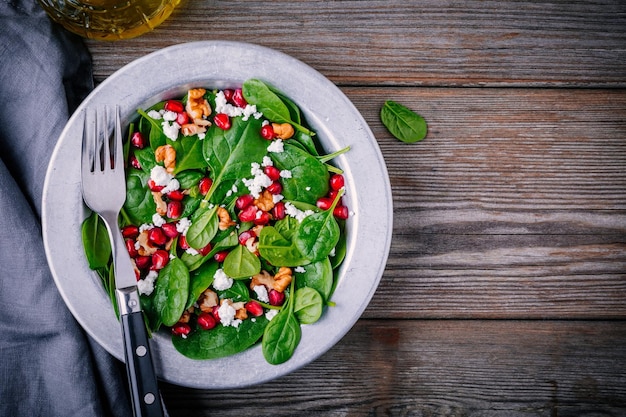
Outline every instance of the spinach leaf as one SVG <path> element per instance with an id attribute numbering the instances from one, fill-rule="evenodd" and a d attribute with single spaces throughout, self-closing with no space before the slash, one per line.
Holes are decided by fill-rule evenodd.
<path id="1" fill-rule="evenodd" d="M 229 289 L 221 291 L 217 291 L 218 295 L 220 299 L 230 299 L 234 302 L 246 302 L 250 300 L 250 294 L 247 286 L 244 281 L 234 281 L 232 286 Z"/>
<path id="2" fill-rule="evenodd" d="M 197 136 L 193 135 L 194 136 L 183 136 L 176 141 L 172 141 L 168 139 L 168 143 L 173 146 L 176 151 L 176 166 L 173 174 L 176 175 L 184 170 L 205 168 L 207 165 L 202 153 L 203 141 L 199 140 Z"/>
<path id="3" fill-rule="evenodd" d="M 318 198 L 327 194 L 329 190 L 328 182 L 330 177 L 327 167 L 315 157 L 304 150 L 287 142 L 284 145 L 284 151 L 279 153 L 272 153 L 271 156 L 275 166 L 282 171 L 287 170 L 291 172 L 291 178 L 283 178 L 281 181 L 283 185 L 282 193 L 285 199 L 299 201 L 315 205 Z"/>
<path id="4" fill-rule="evenodd" d="M 300 324 L 294 313 L 294 305 L 293 280 L 292 282 L 290 295 L 286 305 L 269 323 L 266 327 L 263 335 L 262 344 L 262 351 L 264 356 L 268 363 L 276 365 L 283 363 L 290 359 L 301 339 L 301 331 Z"/>
<path id="5" fill-rule="evenodd" d="M 296 246 L 289 240 L 279 233 L 275 227 L 271 226 L 266 226 L 260 231 L 258 247 L 259 252 L 263 258 L 273 265 L 280 266 L 286 266 L 293 267 L 308 264 L 310 261 L 302 255 Z"/>
<path id="6" fill-rule="evenodd" d="M 388 100 L 383 105 L 380 112 L 380 117 L 382 122 L 393 136 L 406 143 L 412 143 L 423 140 L 427 133 L 427 124 L 423 117 L 404 106 L 393 101 Z"/>
<path id="7" fill-rule="evenodd" d="M 330 208 L 326 211 L 318 212 L 304 218 L 297 229 L 293 239 L 294 244 L 303 256 L 313 262 L 319 261 L 329 256 L 329 255 L 338 242 L 340 237 L 340 228 L 333 214 L 333 211 L 343 193 L 339 192 Z"/>
<path id="8" fill-rule="evenodd" d="M 166 144 L 167 139 L 163 131 L 162 124 L 161 126 L 162 121 L 153 119 L 142 109 L 137 109 L 138 113 L 142 116 L 142 122 L 147 121 L 149 125 L 149 138 L 150 146 L 154 151 L 158 147 Z M 142 127 L 142 131 L 146 128 Z"/>
<path id="9" fill-rule="evenodd" d="M 321 317 L 324 304 L 322 297 L 314 288 L 305 287 L 297 290 L 295 294 L 295 298 L 294 313 L 296 317 L 301 324 L 311 324 L 316 322 Z"/>
<path id="10" fill-rule="evenodd" d="M 233 118 L 231 129 L 223 130 L 212 125 L 203 141 L 203 154 L 213 175 L 213 184 L 204 200 L 221 203 L 227 192 L 239 179 L 249 177 L 252 163 L 261 161 L 266 154 L 267 141 L 260 136 L 261 120 L 251 119 L 243 121 L 241 117 Z"/>
<path id="11" fill-rule="evenodd" d="M 193 271 L 197 269 L 207 261 L 213 258 L 214 255 L 218 252 L 238 245 L 237 234 L 230 229 L 218 234 L 215 239 L 217 242 L 206 256 L 203 256 L 199 254 L 192 255 L 186 252 L 181 255 L 181 259 L 190 271 Z"/>
<path id="12" fill-rule="evenodd" d="M 218 326 L 211 330 L 206 331 L 198 329 L 190 334 L 185 338 L 173 336 L 172 342 L 176 350 L 188 358 L 200 360 L 209 359 L 215 359 L 232 355 L 243 351 L 255 344 L 261 337 L 269 321 L 263 316 L 259 316 L 254 322 L 251 320 L 244 320 L 238 327 L 226 326 Z"/>
<path id="13" fill-rule="evenodd" d="M 149 173 L 153 167 L 157 165 L 155 158 L 155 154 L 153 148 L 148 147 L 141 149 L 135 149 L 134 154 L 137 159 L 138 160 L 142 170 Z"/>
<path id="14" fill-rule="evenodd" d="M 156 210 L 156 205 L 150 189 L 146 185 L 150 174 L 139 170 L 131 170 L 127 176 L 126 185 L 127 189 L 124 210 L 130 221 L 134 224 L 152 223 L 152 217 Z"/>
<path id="15" fill-rule="evenodd" d="M 321 260 L 305 266 L 304 267 L 305 272 L 300 272 L 294 271 L 294 275 L 297 288 L 309 287 L 315 290 L 322 296 L 325 301 L 328 301 L 332 291 L 334 278 L 333 271 L 329 258 L 325 258 Z"/>
<path id="16" fill-rule="evenodd" d="M 172 326 L 179 320 L 186 306 L 189 295 L 189 273 L 183 262 L 178 258 L 172 258 L 164 268 L 160 270 L 155 286 L 153 302 L 155 311 L 157 312 L 161 322 L 166 326 Z"/>
<path id="17" fill-rule="evenodd" d="M 82 223 L 81 231 L 83 246 L 88 263 L 90 269 L 94 270 L 100 268 L 106 268 L 109 262 L 111 255 L 111 246 L 108 231 L 102 219 L 93 211 Z"/>
<path id="18" fill-rule="evenodd" d="M 186 309 L 192 306 L 197 301 L 200 296 L 212 283 L 214 279 L 214 276 L 219 267 L 218 262 L 210 262 L 204 264 L 196 270 L 190 273 L 190 283 L 189 294 L 185 308 Z"/>
<path id="19" fill-rule="evenodd" d="M 248 278 L 259 273 L 261 269 L 261 265 L 259 257 L 252 253 L 244 245 L 239 245 L 229 252 L 223 263 L 223 270 L 230 278 L 237 279 Z"/>
<path id="20" fill-rule="evenodd" d="M 205 175 L 202 171 L 198 170 L 193 170 L 189 170 L 181 171 L 176 174 L 176 178 L 179 182 L 181 189 L 189 189 L 197 185 L 198 183 Z"/>
<path id="21" fill-rule="evenodd" d="M 287 105 L 269 86 L 262 81 L 257 79 L 248 79 L 243 83 L 242 88 L 244 97 L 249 104 L 256 106 L 258 111 L 262 112 L 266 118 L 278 123 L 290 123 L 297 130 L 312 136 L 314 133 L 305 127 L 301 125 L 299 120 L 293 120 L 290 108 L 292 109 L 291 105 Z M 299 111 L 296 116 L 299 118 Z"/>
<path id="22" fill-rule="evenodd" d="M 213 206 L 212 208 L 200 209 L 192 218 L 192 223 L 187 232 L 186 237 L 187 243 L 196 250 L 201 249 L 207 245 L 215 236 L 219 228 L 219 220 L 217 214 L 216 214 L 218 206 Z"/>

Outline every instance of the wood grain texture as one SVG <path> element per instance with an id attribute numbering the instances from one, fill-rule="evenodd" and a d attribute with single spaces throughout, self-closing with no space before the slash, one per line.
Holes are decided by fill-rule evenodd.
<path id="1" fill-rule="evenodd" d="M 618 416 L 626 414 L 626 371 L 622 365 L 626 352 L 626 325 L 622 322 L 533 321 L 361 320 L 340 343 L 320 358 L 297 372 L 262 385 L 233 390 L 200 391 L 165 385 L 165 400 L 172 417 L 200 416 L 390 416 L 553 417 Z"/>
<path id="2" fill-rule="evenodd" d="M 125 64 L 145 54 L 175 43 L 200 40 L 229 40 L 258 43 L 287 53 L 309 64 L 340 85 L 380 84 L 389 85 L 538 86 L 547 85 L 626 86 L 626 3 L 618 0 L 591 1 L 444 1 L 371 1 L 353 0 L 331 1 L 254 1 L 240 0 L 218 1 L 188 0 L 171 18 L 153 32 L 136 39 L 112 43 L 89 41 L 89 47 L 94 53 L 95 78 L 100 81 Z"/>

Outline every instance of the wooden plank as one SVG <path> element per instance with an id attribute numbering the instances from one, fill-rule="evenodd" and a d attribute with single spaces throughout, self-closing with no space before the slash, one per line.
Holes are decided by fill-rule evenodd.
<path id="1" fill-rule="evenodd" d="M 276 2 L 235 0 L 231 1 L 188 2 L 154 32 L 133 40 L 123 41 L 123 48 L 117 43 L 87 42 L 93 54 L 95 79 L 99 82 L 123 65 L 145 54 L 175 43 L 211 39 L 251 42 L 278 49 L 309 64 L 338 84 L 417 85 L 495 85 L 626 86 L 626 3 L 618 0 L 590 1 L 471 1 L 442 3 L 436 0 L 420 1 L 363 1 L 359 0 Z"/>
<path id="2" fill-rule="evenodd" d="M 451 416 L 528 417 L 624 415 L 626 411 L 626 322 L 552 321 L 395 321 L 361 320 L 338 345 L 314 362 L 294 373 L 262 385 L 232 390 L 194 390 L 163 384 L 165 401 L 171 416 L 282 416 Z"/>

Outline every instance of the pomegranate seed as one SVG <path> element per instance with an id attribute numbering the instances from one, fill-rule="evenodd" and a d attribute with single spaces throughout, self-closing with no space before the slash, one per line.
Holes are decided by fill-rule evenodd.
<path id="1" fill-rule="evenodd" d="M 243 96 L 243 93 L 241 88 L 236 88 L 232 96 L 232 102 L 237 106 L 243 108 L 245 108 L 248 103 L 247 102 Z"/>
<path id="2" fill-rule="evenodd" d="M 190 247 L 188 243 L 187 244 L 186 236 L 182 235 L 180 235 L 178 239 L 178 246 L 180 249 L 185 250 L 190 249 Z"/>
<path id="3" fill-rule="evenodd" d="M 206 195 L 210 189 L 213 183 L 212 179 L 208 177 L 205 177 L 200 180 L 198 184 L 199 188 L 199 191 L 202 196 Z"/>
<path id="4" fill-rule="evenodd" d="M 188 335 L 191 331 L 191 327 L 188 325 L 190 324 L 178 322 L 172 326 L 171 331 L 173 335 L 184 337 Z"/>
<path id="5" fill-rule="evenodd" d="M 146 269 L 150 266 L 151 262 L 151 257 L 149 256 L 144 256 L 140 255 L 135 258 L 135 263 L 138 269 Z"/>
<path id="6" fill-rule="evenodd" d="M 256 238 L 256 234 L 254 231 L 250 230 L 246 230 L 239 235 L 238 240 L 241 245 L 245 245 L 248 240 L 252 238 Z"/>
<path id="7" fill-rule="evenodd" d="M 316 203 L 316 206 L 322 210 L 327 210 L 332 206 L 333 202 L 334 201 L 329 198 L 325 197 L 321 197 L 323 198 L 319 198 Z"/>
<path id="8" fill-rule="evenodd" d="M 347 207 L 345 206 L 336 206 L 334 210 L 333 209 L 333 214 L 336 218 L 340 219 L 345 220 L 349 217 L 349 211 Z"/>
<path id="9" fill-rule="evenodd" d="M 247 311 L 253 315 L 257 317 L 261 316 L 263 313 L 263 307 L 257 302 L 253 300 L 248 302 L 244 305 L 244 306 Z"/>
<path id="10" fill-rule="evenodd" d="M 181 126 L 182 126 L 189 123 L 190 122 L 190 118 L 188 114 L 185 112 L 180 112 L 182 113 L 178 113 L 176 120 L 177 123 Z"/>
<path id="11" fill-rule="evenodd" d="M 216 126 L 223 130 L 227 130 L 231 128 L 231 123 L 230 119 L 228 115 L 224 113 L 219 113 L 214 116 L 214 122 Z"/>
<path id="12" fill-rule="evenodd" d="M 156 185 L 156 184 L 153 179 L 149 179 L 147 182 L 147 184 L 150 190 L 154 192 L 159 192 L 165 187 L 160 185 Z"/>
<path id="13" fill-rule="evenodd" d="M 225 99 L 229 102 L 232 102 L 232 98 L 234 94 L 234 90 L 232 89 L 227 89 L 223 90 L 223 91 Z"/>
<path id="14" fill-rule="evenodd" d="M 130 159 L 130 163 L 133 168 L 137 169 L 141 169 L 141 165 L 138 159 L 137 159 L 135 155 L 131 155 Z"/>
<path id="15" fill-rule="evenodd" d="M 281 193 L 283 188 L 282 187 L 281 183 L 277 181 L 275 181 L 266 188 L 271 194 L 276 195 L 280 194 Z"/>
<path id="16" fill-rule="evenodd" d="M 283 304 L 285 299 L 285 295 L 284 292 L 280 292 L 273 289 L 269 291 L 268 296 L 269 300 L 269 304 L 275 306 L 279 306 Z"/>
<path id="17" fill-rule="evenodd" d="M 135 131 L 131 137 L 131 143 L 135 148 L 142 149 L 144 148 L 146 144 L 146 140 L 141 132 L 137 131 L 136 133 Z"/>
<path id="18" fill-rule="evenodd" d="M 218 312 L 220 306 L 216 305 L 217 306 L 212 307 L 212 311 L 211 313 L 215 318 L 218 322 L 221 321 L 219 314 L 219 310 Z"/>
<path id="19" fill-rule="evenodd" d="M 272 210 L 272 214 L 275 220 L 280 220 L 285 218 L 286 214 L 285 208 L 285 204 L 282 202 L 277 202 Z"/>
<path id="20" fill-rule="evenodd" d="M 212 247 L 212 246 L 210 243 L 208 244 L 202 248 L 198 249 L 198 253 L 203 256 L 205 256 L 211 251 Z"/>
<path id="21" fill-rule="evenodd" d="M 173 112 L 180 113 L 184 112 L 184 107 L 182 103 L 182 102 L 174 100 L 167 100 L 164 105 L 164 109 L 167 111 L 171 111 Z"/>
<path id="22" fill-rule="evenodd" d="M 167 197 L 171 200 L 180 201 L 182 201 L 185 195 L 184 194 L 181 190 L 174 190 L 167 193 Z"/>
<path id="23" fill-rule="evenodd" d="M 138 237 L 139 233 L 139 229 L 137 226 L 133 225 L 127 225 L 122 228 L 121 231 L 123 237 L 126 238 L 134 239 Z"/>
<path id="24" fill-rule="evenodd" d="M 254 198 L 253 196 L 249 194 L 245 194 L 238 197 L 235 203 L 235 207 L 240 210 L 242 210 L 250 206 L 254 202 Z"/>
<path id="25" fill-rule="evenodd" d="M 221 252 L 217 252 L 214 256 L 215 261 L 216 261 L 219 263 L 223 263 L 229 253 L 229 251 L 219 251 Z"/>
<path id="26" fill-rule="evenodd" d="M 280 170 L 274 166 L 268 166 L 264 167 L 264 172 L 272 181 L 276 181 L 280 179 Z"/>
<path id="27" fill-rule="evenodd" d="M 251 222 L 255 220 L 256 216 L 257 209 L 255 205 L 250 205 L 240 212 L 238 215 L 239 220 L 243 222 Z"/>
<path id="28" fill-rule="evenodd" d="M 172 219 L 176 219 L 180 217 L 182 213 L 183 209 L 183 204 L 179 201 L 170 201 L 167 205 L 167 217 L 171 218 Z"/>
<path id="29" fill-rule="evenodd" d="M 135 241 L 132 239 L 126 239 L 125 241 L 125 245 L 130 257 L 133 258 L 137 257 L 138 253 L 137 249 L 135 247 Z"/>
<path id="30" fill-rule="evenodd" d="M 204 330 L 210 330 L 214 328 L 217 324 L 217 321 L 214 316 L 210 313 L 209 313 L 204 312 L 197 316 L 197 322 L 198 326 Z"/>
<path id="31" fill-rule="evenodd" d="M 163 268 L 168 264 L 169 260 L 169 252 L 161 249 L 158 249 L 152 256 L 152 264 L 150 268 L 150 269 L 155 270 L 159 270 Z"/>
<path id="32" fill-rule="evenodd" d="M 167 238 L 162 229 L 158 227 L 154 227 L 148 231 L 148 238 L 149 242 L 155 245 L 160 246 L 165 244 L 167 240 Z"/>
<path id="33" fill-rule="evenodd" d="M 273 140 L 276 136 L 273 128 L 271 124 L 267 124 L 262 127 L 260 133 L 261 137 L 267 140 Z"/>
<path id="34" fill-rule="evenodd" d="M 345 183 L 345 180 L 342 174 L 334 174 L 330 177 L 329 182 L 329 184 L 332 190 L 337 191 L 344 187 Z"/>
<path id="35" fill-rule="evenodd" d="M 271 219 L 271 217 L 268 212 L 262 211 L 261 210 L 261 214 L 256 216 L 254 223 L 256 225 L 265 225 L 269 223 Z"/>
<path id="36" fill-rule="evenodd" d="M 166 223 L 161 226 L 161 227 L 165 235 L 169 238 L 173 238 L 177 237 L 179 233 L 178 232 L 176 228 L 176 223 Z"/>

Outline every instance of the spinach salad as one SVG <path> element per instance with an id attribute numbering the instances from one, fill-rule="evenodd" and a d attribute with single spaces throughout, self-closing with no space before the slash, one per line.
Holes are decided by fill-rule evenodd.
<path id="1" fill-rule="evenodd" d="M 342 200 L 345 189 L 342 171 L 328 162 L 349 148 L 327 155 L 322 153 L 313 131 L 308 128 L 297 105 L 279 91 L 257 79 L 248 79 L 240 88 L 219 90 L 195 88 L 178 100 L 166 100 L 144 110 L 138 108 L 138 115 L 129 128 L 125 149 L 127 160 L 127 197 L 118 221 L 137 276 L 137 283 L 149 332 L 166 329 L 171 332 L 173 345 L 181 354 L 194 359 L 212 359 L 233 355 L 261 342 L 263 356 L 271 364 L 282 364 L 292 356 L 301 338 L 301 325 L 315 323 L 329 305 L 336 283 L 336 272 L 346 253 L 345 220 L 351 215 Z M 89 267 L 98 273 L 116 311 L 110 243 L 103 222 L 93 213 L 83 221 L 82 236 Z"/>

